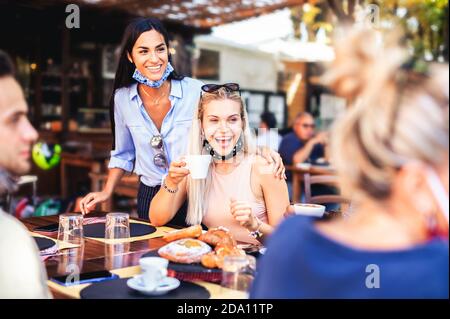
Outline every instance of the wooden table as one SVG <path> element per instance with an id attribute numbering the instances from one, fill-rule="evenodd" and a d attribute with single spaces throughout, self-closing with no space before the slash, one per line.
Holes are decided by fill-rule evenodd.
<path id="1" fill-rule="evenodd" d="M 319 175 L 327 175 L 336 173 L 334 168 L 330 166 L 320 165 L 312 165 L 308 166 L 304 165 L 305 166 L 290 165 L 292 166 L 286 166 L 286 169 L 292 173 L 292 200 L 295 204 L 301 202 L 302 189 L 302 185 L 303 179 L 304 174 Z"/>
<path id="2" fill-rule="evenodd" d="M 71 249 L 63 250 L 64 254 L 51 257 L 45 261 L 45 265 L 47 272 L 49 278 L 58 275 L 65 275 L 70 273 L 70 265 L 77 265 L 81 272 L 85 272 L 116 269 L 138 265 L 141 256 L 150 251 L 157 249 L 167 243 L 161 238 L 155 238 L 132 242 L 125 244 L 129 251 L 121 254 L 116 254 L 110 251 L 111 246 L 99 241 L 93 239 L 85 238 L 85 243 L 83 248 L 80 247 Z M 48 217 L 34 217 L 22 220 L 25 226 L 31 231 L 38 226 L 43 226 L 58 222 L 58 216 L 50 216 Z M 51 289 L 54 298 L 62 298 L 66 299 L 69 297 Z M 89 217 L 104 216 L 106 213 L 97 212 L 89 214 Z M 57 234 L 48 237 L 56 238 Z M 133 218 L 135 221 L 140 219 Z"/>

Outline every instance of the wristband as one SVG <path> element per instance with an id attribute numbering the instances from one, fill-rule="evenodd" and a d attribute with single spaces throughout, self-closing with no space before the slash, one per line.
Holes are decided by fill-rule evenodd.
<path id="1" fill-rule="evenodd" d="M 262 225 L 262 223 L 257 217 L 256 219 L 258 224 L 258 227 L 255 231 L 251 231 L 250 233 L 250 237 L 251 236 L 256 239 L 260 238 L 264 235 L 263 234 L 260 230 Z"/>
<path id="2" fill-rule="evenodd" d="M 164 178 L 162 185 L 164 189 L 168 192 L 172 194 L 176 193 L 178 190 L 178 186 L 176 189 L 172 189 L 167 186 L 165 182 L 165 180 Z"/>

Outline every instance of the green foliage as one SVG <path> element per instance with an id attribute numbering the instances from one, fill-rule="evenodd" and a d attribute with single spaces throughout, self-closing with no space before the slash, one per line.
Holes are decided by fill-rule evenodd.
<path id="1" fill-rule="evenodd" d="M 353 12 L 357 11 L 359 5 L 366 6 L 364 5 L 375 4 L 380 8 L 380 24 L 381 28 L 386 29 L 401 26 L 407 36 L 408 43 L 415 55 L 419 57 L 424 57 L 430 60 L 437 60 L 443 55 L 444 49 L 448 50 L 448 0 L 381 0 L 377 1 L 369 0 L 352 1 L 348 0 L 339 1 L 333 0 L 310 0 L 307 4 L 290 9 L 293 23 L 296 30 L 295 37 L 301 37 L 299 25 L 302 21 L 308 30 L 309 39 L 314 41 L 314 35 L 319 28 L 323 28 L 330 36 L 334 28 L 341 21 L 354 21 Z"/>

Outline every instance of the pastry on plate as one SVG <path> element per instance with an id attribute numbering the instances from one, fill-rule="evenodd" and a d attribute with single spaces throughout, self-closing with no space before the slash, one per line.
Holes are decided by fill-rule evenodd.
<path id="1" fill-rule="evenodd" d="M 165 241 L 170 242 L 181 239 L 186 238 L 195 238 L 199 237 L 202 233 L 202 227 L 199 225 L 193 225 L 195 226 L 188 227 L 183 229 L 172 231 L 164 235 L 163 238 Z"/>
<path id="2" fill-rule="evenodd" d="M 165 245 L 158 250 L 158 254 L 162 257 L 167 259 L 173 262 L 189 264 L 194 263 L 200 263 L 203 255 L 207 254 L 212 251 L 212 248 L 207 244 L 202 241 L 196 239 L 188 238 L 177 240 Z"/>

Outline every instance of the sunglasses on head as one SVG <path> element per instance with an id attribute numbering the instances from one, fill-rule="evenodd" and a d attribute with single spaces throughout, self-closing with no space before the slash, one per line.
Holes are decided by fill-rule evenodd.
<path id="1" fill-rule="evenodd" d="M 231 92 L 239 92 L 240 95 L 240 89 L 239 84 L 235 83 L 226 83 L 224 84 L 206 84 L 201 87 L 201 90 L 204 92 L 209 93 L 213 93 L 217 91 L 222 88 L 225 88 L 226 91 Z"/>

